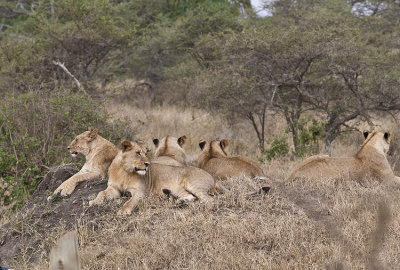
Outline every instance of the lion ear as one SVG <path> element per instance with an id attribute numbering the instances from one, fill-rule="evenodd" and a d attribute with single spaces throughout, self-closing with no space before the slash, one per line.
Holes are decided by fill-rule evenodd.
<path id="1" fill-rule="evenodd" d="M 124 140 L 123 140 L 120 145 L 120 146 L 122 150 L 122 152 L 124 152 L 128 151 L 132 149 L 132 145 L 130 141 Z"/>
<path id="2" fill-rule="evenodd" d="M 363 134 L 365 139 L 368 137 L 369 133 L 368 131 L 364 131 Z"/>
<path id="3" fill-rule="evenodd" d="M 92 129 L 88 130 L 90 131 L 88 135 L 88 137 L 90 140 L 94 140 L 97 136 L 98 134 L 98 130 L 96 129 Z"/>
<path id="4" fill-rule="evenodd" d="M 203 150 L 205 146 L 206 142 L 207 141 L 201 141 L 199 144 L 200 149 Z"/>
<path id="5" fill-rule="evenodd" d="M 224 139 L 223 138 L 220 142 L 220 145 L 223 150 L 227 149 L 228 148 L 230 143 L 229 142 L 228 140 Z"/>
<path id="6" fill-rule="evenodd" d="M 153 142 L 156 147 L 158 147 L 159 141 L 156 137 L 154 140 L 153 138 Z"/>
<path id="7" fill-rule="evenodd" d="M 184 143 L 185 145 L 185 143 L 187 139 L 187 138 L 184 134 L 184 136 L 179 137 L 177 141 L 180 146 L 182 146 Z"/>
<path id="8" fill-rule="evenodd" d="M 384 138 L 386 141 L 390 141 L 389 140 L 391 136 L 391 132 L 389 131 L 390 132 L 385 132 L 384 134 Z"/>

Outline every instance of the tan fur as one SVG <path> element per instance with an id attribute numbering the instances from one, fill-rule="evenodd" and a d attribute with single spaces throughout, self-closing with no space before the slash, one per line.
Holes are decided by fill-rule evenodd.
<path id="1" fill-rule="evenodd" d="M 239 156 L 229 157 L 228 158 L 227 151 L 230 142 L 225 139 L 219 141 L 215 140 L 208 142 L 202 141 L 199 145 L 202 151 L 197 159 L 197 163 L 198 167 L 203 169 L 208 172 L 215 177 L 222 180 L 226 180 L 228 178 L 237 178 L 243 176 L 252 177 L 250 178 L 259 177 L 263 178 L 263 172 L 257 163 L 248 158 Z"/>
<path id="2" fill-rule="evenodd" d="M 154 156 L 152 163 L 164 164 L 165 165 L 179 166 L 186 165 L 186 160 L 187 158 L 183 146 L 187 140 L 185 135 L 179 138 L 171 136 L 167 136 L 159 140 L 154 138 L 153 142 L 156 148 Z"/>
<path id="3" fill-rule="evenodd" d="M 72 155 L 83 154 L 87 160 L 80 171 L 62 183 L 54 192 L 54 195 L 61 191 L 61 195 L 64 196 L 71 194 L 74 190 L 78 183 L 95 178 L 100 177 L 105 178 L 107 174 L 107 171 L 112 161 L 118 152 L 118 148 L 110 142 L 99 135 L 97 130 L 89 130 L 79 135 L 72 141 L 68 147 L 68 149 Z"/>
<path id="4" fill-rule="evenodd" d="M 210 174 L 203 170 L 192 166 L 173 166 L 155 163 L 150 163 L 149 171 L 146 177 L 146 181 L 149 191 L 154 194 L 162 194 L 167 191 L 173 196 L 181 200 L 179 201 L 181 202 L 185 201 L 185 197 L 192 195 L 196 196 L 199 200 L 209 200 L 208 192 L 216 190 L 214 189 L 219 189 L 219 185 L 216 185 L 214 178 Z"/>
<path id="5" fill-rule="evenodd" d="M 89 205 L 99 205 L 103 203 L 105 199 L 112 199 L 120 197 L 122 192 L 129 192 L 132 196 L 123 206 L 118 213 L 121 214 L 130 214 L 140 199 L 144 197 L 146 189 L 145 180 L 145 173 L 149 164 L 146 155 L 146 148 L 134 142 L 124 141 L 121 144 L 121 149 L 118 153 L 109 168 L 108 173 L 109 176 L 107 189 L 99 193 L 95 199 L 89 202 Z"/>
<path id="6" fill-rule="evenodd" d="M 103 203 L 105 199 L 111 199 L 119 197 L 121 193 L 127 191 L 131 193 L 132 197 L 118 212 L 120 214 L 130 214 L 140 199 L 144 198 L 148 193 L 161 195 L 166 193 L 178 198 L 180 203 L 190 201 L 196 197 L 201 200 L 209 200 L 208 192 L 216 190 L 221 191 L 221 187 L 215 183 L 214 178 L 205 171 L 195 167 L 187 166 L 174 166 L 157 163 L 151 163 L 148 168 L 145 176 L 139 174 L 136 168 L 146 168 L 148 163 L 143 149 L 133 142 L 125 141 L 121 143 L 121 150 L 115 158 L 110 167 L 108 172 L 109 178 L 107 189 L 99 193 L 95 200 L 89 201 L 89 205 L 98 205 Z M 141 152 L 140 156 L 137 152 Z"/>
<path id="7" fill-rule="evenodd" d="M 352 157 L 333 158 L 328 156 L 313 156 L 307 159 L 296 169 L 290 175 L 286 180 L 292 180 L 300 178 L 309 179 L 339 179 L 362 180 L 368 178 L 373 178 L 379 181 L 394 180 L 399 180 L 400 178 L 395 176 L 385 155 L 389 149 L 391 137 L 390 131 L 386 133 L 378 132 L 369 133 L 364 134 L 366 138 L 360 150 Z"/>

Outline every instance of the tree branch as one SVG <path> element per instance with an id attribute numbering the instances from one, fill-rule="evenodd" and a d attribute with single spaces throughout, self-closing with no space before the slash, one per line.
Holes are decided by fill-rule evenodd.
<path id="1" fill-rule="evenodd" d="M 81 86 L 81 84 L 77 78 L 65 67 L 64 63 L 62 63 L 59 61 L 52 60 L 53 64 L 58 66 L 63 69 L 66 74 L 73 79 L 79 90 L 81 90 L 85 95 L 89 96 L 85 89 Z"/>

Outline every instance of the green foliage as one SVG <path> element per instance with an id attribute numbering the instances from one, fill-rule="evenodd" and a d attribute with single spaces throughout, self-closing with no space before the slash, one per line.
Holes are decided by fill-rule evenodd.
<path id="1" fill-rule="evenodd" d="M 315 154 L 319 153 L 319 144 L 320 140 L 325 136 L 323 124 L 314 119 L 309 120 L 305 119 L 301 119 L 297 124 L 297 129 L 299 132 L 298 138 L 295 142 L 297 145 L 292 154 L 299 157 L 307 155 Z M 289 153 L 289 145 L 286 137 L 280 137 L 273 139 L 269 146 L 265 151 L 266 158 L 269 160 L 285 156 Z"/>
<path id="2" fill-rule="evenodd" d="M 85 96 L 65 90 L 58 92 L 33 92 L 17 95 L 7 95 L 5 99 L 1 101 L 0 126 L 1 131 L 0 136 L 0 205 L 8 205 L 15 202 L 17 207 L 22 204 L 24 200 L 35 188 L 38 181 L 47 172 L 47 168 L 58 164 L 73 162 L 65 148 L 73 138 L 84 131 L 89 127 L 98 127 L 102 136 L 117 142 L 123 137 L 130 138 L 134 133 L 123 124 L 119 123 L 109 124 L 106 115 L 101 113 L 103 109 Z"/>
<path id="3" fill-rule="evenodd" d="M 296 142 L 297 144 L 297 150 L 293 153 L 297 156 L 301 156 L 313 154 L 317 154 L 319 151 L 319 142 L 324 136 L 324 128 L 323 124 L 314 119 L 310 121 L 305 119 L 301 119 L 297 124 L 297 129 L 299 130 L 299 134 L 298 138 Z"/>
<path id="4" fill-rule="evenodd" d="M 55 66 L 51 61 L 60 60 L 76 78 L 88 89 L 92 88 L 97 74 L 103 73 L 102 67 L 107 63 L 112 63 L 125 57 L 121 50 L 131 46 L 137 31 L 136 23 L 125 13 L 126 3 L 117 4 L 108 0 L 61 0 L 59 1 L 40 1 L 35 4 L 34 12 L 27 13 L 28 19 L 21 21 L 14 21 L 12 28 L 3 35 L 0 50 L 0 87 L 22 91 L 32 88 L 36 89 L 41 88 L 52 89 L 56 85 L 61 85 L 67 88 L 74 87 L 73 81 L 62 69 Z M 6 77 L 13 78 L 4 83 Z"/>
<path id="5" fill-rule="evenodd" d="M 278 137 L 280 138 L 275 138 L 271 143 L 269 147 L 265 150 L 265 154 L 267 159 L 270 160 L 284 156 L 288 154 L 289 152 L 289 146 L 287 140 L 287 138 L 283 137 Z"/>
<path id="6" fill-rule="evenodd" d="M 234 32 L 240 31 L 242 27 L 238 20 L 239 12 L 238 14 L 238 9 L 227 1 L 217 1 L 205 0 L 202 5 L 199 5 L 195 8 L 187 12 L 186 16 L 182 20 L 178 27 L 179 39 L 179 43 L 178 45 L 184 48 L 189 48 L 193 47 L 196 41 L 200 38 L 209 34 L 214 35 L 221 32 L 236 31 Z"/>

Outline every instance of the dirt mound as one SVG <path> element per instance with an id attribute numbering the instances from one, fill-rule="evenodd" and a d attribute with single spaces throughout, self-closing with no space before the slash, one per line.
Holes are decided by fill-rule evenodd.
<path id="1" fill-rule="evenodd" d="M 69 164 L 52 168 L 40 183 L 28 202 L 25 205 L 11 220 L 0 229 L 0 262 L 9 265 L 15 265 L 15 260 L 20 256 L 26 256 L 31 261 L 35 261 L 42 255 L 43 249 L 43 242 L 49 235 L 53 228 L 61 227 L 67 230 L 76 228 L 78 223 L 85 222 L 85 223 L 92 222 L 106 212 L 112 211 L 111 205 L 100 208 L 88 208 L 88 202 L 89 198 L 93 198 L 97 193 L 106 188 L 106 182 L 99 179 L 95 179 L 85 182 L 79 184 L 71 195 L 65 198 L 58 196 L 51 202 L 47 202 L 47 197 L 64 181 L 79 171 L 75 167 Z M 44 250 L 48 253 L 51 242 Z"/>

